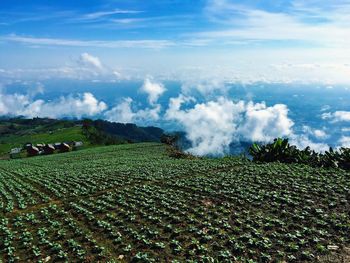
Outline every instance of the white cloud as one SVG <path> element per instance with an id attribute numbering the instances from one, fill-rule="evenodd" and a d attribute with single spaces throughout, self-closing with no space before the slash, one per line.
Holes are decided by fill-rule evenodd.
<path id="1" fill-rule="evenodd" d="M 304 148 L 309 147 L 313 150 L 317 152 L 324 152 L 328 150 L 329 150 L 329 145 L 328 145 L 325 143 L 316 143 L 311 140 L 310 139 L 307 135 L 293 135 L 289 138 L 291 139 L 290 142 L 291 144 L 297 146 L 297 148 L 302 149 L 306 149 Z"/>
<path id="2" fill-rule="evenodd" d="M 156 121 L 160 118 L 159 113 L 160 115 L 161 107 L 157 104 L 153 105 L 153 108 L 147 108 L 139 110 L 133 110 L 132 106 L 133 100 L 130 98 L 124 98 L 122 102 L 117 105 L 110 110 L 104 113 L 104 117 L 108 120 L 113 122 L 126 123 L 138 123 L 136 124 L 152 123 L 152 121 Z"/>
<path id="3" fill-rule="evenodd" d="M 159 83 L 154 81 L 149 78 L 146 78 L 140 90 L 148 94 L 148 100 L 151 105 L 155 104 L 160 96 L 166 91 L 166 90 L 163 84 Z"/>
<path id="4" fill-rule="evenodd" d="M 324 138 L 326 138 L 328 136 L 325 131 L 317 129 L 315 129 L 314 132 L 314 136 L 321 139 Z"/>
<path id="5" fill-rule="evenodd" d="M 342 136 L 338 142 L 338 143 L 341 147 L 350 148 L 350 136 Z"/>
<path id="6" fill-rule="evenodd" d="M 303 128 L 303 132 L 307 134 L 308 135 L 314 136 L 315 138 L 320 139 L 324 139 L 328 137 L 328 135 L 324 130 L 318 129 L 314 129 L 309 126 L 305 125 L 301 128 Z"/>
<path id="7" fill-rule="evenodd" d="M 293 123 L 288 117 L 288 110 L 285 105 L 277 104 L 271 107 L 267 107 L 265 103 L 255 104 L 251 102 L 247 103 L 240 101 L 236 103 L 222 97 L 214 101 L 195 104 L 194 107 L 184 110 L 180 109 L 184 103 L 193 102 L 192 98 L 181 95 L 179 97 L 171 99 L 168 110 L 166 112 L 165 118 L 169 120 L 174 120 L 180 123 L 183 127 L 187 134 L 187 138 L 191 141 L 192 147 L 188 151 L 196 155 L 215 154 L 222 154 L 228 151 L 228 148 L 231 142 L 242 139 L 252 141 L 268 142 L 277 137 L 292 135 L 292 129 Z"/>
<path id="8" fill-rule="evenodd" d="M 350 120 L 350 111 L 337 111 L 333 113 L 329 112 L 325 113 L 323 113 L 321 117 L 325 120 L 330 120 L 332 122 L 349 122 Z"/>
<path id="9" fill-rule="evenodd" d="M 128 123 L 132 123 L 144 124 L 150 123 L 153 121 L 157 121 L 160 117 L 161 108 L 160 104 L 156 103 L 160 97 L 166 90 L 163 84 L 156 82 L 149 78 L 146 78 L 140 90 L 148 94 L 148 101 L 151 107 L 148 107 L 144 109 L 133 109 L 132 105 L 134 100 L 130 98 L 124 98 L 121 103 L 117 105 L 108 111 L 104 115 L 107 120 L 115 122 Z"/>
<path id="10" fill-rule="evenodd" d="M 70 117 L 75 117 L 80 118 L 84 116 L 94 116 L 101 113 L 107 109 L 107 105 L 103 102 L 96 99 L 92 93 L 85 93 L 77 97 L 70 96 L 68 97 L 62 97 L 57 100 L 52 101 L 36 100 L 32 100 L 28 95 L 18 94 L 0 94 L 0 115 L 35 117 L 49 117 L 53 118 Z"/>
<path id="11" fill-rule="evenodd" d="M 220 154 L 224 153 L 231 142 L 232 142 L 236 127 L 235 121 L 239 118 L 239 113 L 244 110 L 244 103 L 242 102 L 235 104 L 231 101 L 221 98 L 216 101 L 212 101 L 205 103 L 197 104 L 191 109 L 185 110 L 181 110 L 181 106 L 193 99 L 180 95 L 179 97 L 171 99 L 166 115 L 166 119 L 178 121 L 184 127 L 187 134 L 187 138 L 192 142 L 192 148 L 188 149 L 188 151 L 197 155 L 214 154 Z"/>
<path id="12" fill-rule="evenodd" d="M 135 75 L 131 75 L 126 72 L 119 69 L 118 70 L 114 69 L 113 68 L 111 76 L 113 80 L 114 80 L 114 79 L 119 81 L 122 80 L 131 80 L 132 78 L 137 79 L 138 79 Z"/>
<path id="13" fill-rule="evenodd" d="M 221 23 L 227 25 L 228 29 L 199 33 L 198 36 L 208 38 L 245 40 L 249 41 L 290 40 L 300 41 L 323 45 L 334 45 L 344 47 L 349 44 L 349 40 L 346 36 L 350 35 L 350 31 L 348 27 L 350 20 L 347 14 L 350 10 L 349 3 L 345 4 L 340 8 L 335 4 L 330 4 L 328 10 L 320 10 L 316 6 L 309 5 L 302 8 L 298 7 L 290 8 L 289 12 L 269 11 L 236 4 L 226 0 L 209 0 L 206 9 L 207 14 L 212 21 Z"/>
<path id="14" fill-rule="evenodd" d="M 86 14 L 77 19 L 82 20 L 93 20 L 108 16 L 110 16 L 118 14 L 135 14 L 142 13 L 142 11 L 133 10 L 115 9 L 114 10 L 108 11 L 103 11 L 91 13 Z"/>
<path id="15" fill-rule="evenodd" d="M 87 53 L 83 53 L 80 55 L 79 62 L 80 63 L 85 66 L 97 68 L 97 69 L 102 70 L 103 68 L 102 64 L 99 58 L 91 55 Z"/>
<path id="16" fill-rule="evenodd" d="M 130 98 L 124 98 L 122 102 L 108 111 L 104 114 L 107 119 L 107 120 L 115 122 L 126 123 L 130 123 L 132 122 L 135 115 L 131 108 L 131 103 L 134 101 Z"/>
<path id="17" fill-rule="evenodd" d="M 59 46 L 82 47 L 88 47 L 111 48 L 138 48 L 155 49 L 159 49 L 172 46 L 176 43 L 168 40 L 151 40 L 147 39 L 139 40 L 103 40 L 91 40 L 85 41 L 73 39 L 63 39 L 47 38 L 27 37 L 14 35 L 3 36 L 0 39 L 1 40 L 20 43 L 31 45 L 46 46 Z"/>
<path id="18" fill-rule="evenodd" d="M 246 109 L 244 117 L 245 121 L 240 128 L 239 131 L 242 137 L 249 141 L 269 142 L 278 137 L 288 136 L 292 134 L 292 129 L 291 129 L 294 124 L 288 117 L 288 109 L 286 105 L 281 104 L 277 104 L 268 108 L 265 103 L 259 103 L 255 104 L 250 102 L 246 105 Z"/>
<path id="19" fill-rule="evenodd" d="M 142 110 L 138 110 L 136 113 L 135 122 L 138 123 L 143 123 L 148 125 L 154 121 L 157 121 L 160 117 L 161 106 L 158 104 L 157 104 L 152 107 L 154 108 L 147 108 Z"/>
<path id="20" fill-rule="evenodd" d="M 204 78 L 204 79 L 201 77 L 199 72 L 196 72 L 195 76 L 191 79 L 184 82 L 181 88 L 181 91 L 185 94 L 191 94 L 195 91 L 196 91 L 205 96 L 215 95 L 217 92 L 221 93 L 225 93 L 228 89 L 228 87 L 227 87 L 222 79 L 214 78 Z"/>
<path id="21" fill-rule="evenodd" d="M 114 82 L 118 80 L 130 80 L 132 75 L 135 80 L 140 78 L 134 73 L 133 75 L 122 68 L 118 67 L 118 70 L 117 70 L 106 65 L 98 57 L 85 52 L 78 56 L 72 60 L 67 62 L 65 66 L 50 68 L 33 68 L 0 70 L 0 80 L 11 82 L 19 80 L 29 82 L 53 79 L 69 79 L 88 80 L 97 81 Z"/>
<path id="22" fill-rule="evenodd" d="M 21 111 L 17 109 L 20 107 L 24 107 L 30 103 L 29 98 L 29 97 L 24 95 L 18 94 L 8 95 L 4 94 L 0 94 L 0 116 L 9 115 L 19 115 L 18 112 Z"/>
<path id="23" fill-rule="evenodd" d="M 320 111 L 322 112 L 326 111 L 329 111 L 331 108 L 331 106 L 329 105 L 324 105 L 321 109 Z"/>

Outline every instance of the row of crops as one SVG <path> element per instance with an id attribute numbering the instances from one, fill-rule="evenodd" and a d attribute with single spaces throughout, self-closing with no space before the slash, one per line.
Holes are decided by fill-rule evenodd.
<path id="1" fill-rule="evenodd" d="M 235 158 L 182 160 L 169 158 L 163 146 L 158 144 L 135 144 L 95 148 L 66 154 L 0 162 L 0 259 L 4 262 L 103 262 L 112 260 L 126 262 L 230 262 L 274 262 L 313 261 L 330 254 L 335 248 L 337 253 L 350 246 L 350 173 L 340 170 L 318 169 L 300 165 L 287 165 L 274 163 L 259 165 Z"/>

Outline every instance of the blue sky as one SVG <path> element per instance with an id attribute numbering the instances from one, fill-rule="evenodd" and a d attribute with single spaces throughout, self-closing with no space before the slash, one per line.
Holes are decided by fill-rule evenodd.
<path id="1" fill-rule="evenodd" d="M 63 1 L 48 2 L 36 0 L 32 1 L 5 0 L 0 3 L 0 70 L 51 68 L 60 68 L 72 64 L 81 54 L 86 52 L 97 57 L 108 67 L 127 71 L 138 70 L 140 74 L 165 75 L 169 78 L 183 73 L 189 68 L 200 68 L 202 74 L 214 74 L 215 67 L 221 67 L 219 77 L 227 77 L 235 73 L 235 79 L 249 80 L 300 81 L 338 83 L 348 83 L 350 54 L 349 50 L 350 20 L 350 0 L 329 1 L 323 0 L 285 0 L 266 1 L 250 0 L 205 0 L 123 1 L 114 0 L 100 1 Z M 285 78 L 276 78 L 275 70 Z"/>

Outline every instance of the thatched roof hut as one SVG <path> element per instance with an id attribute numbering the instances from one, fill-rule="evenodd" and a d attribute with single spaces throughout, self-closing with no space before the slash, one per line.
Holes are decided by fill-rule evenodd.
<path id="1" fill-rule="evenodd" d="M 54 146 L 56 150 L 59 150 L 61 146 L 61 142 L 57 142 L 52 145 Z"/>
<path id="2" fill-rule="evenodd" d="M 40 149 L 43 149 L 45 145 L 44 143 L 39 143 L 35 145 L 37 146 L 36 147 Z"/>
<path id="3" fill-rule="evenodd" d="M 70 150 L 70 146 L 66 143 L 61 143 L 60 147 L 60 151 L 65 152 L 69 151 Z"/>
<path id="4" fill-rule="evenodd" d="M 27 149 L 27 153 L 29 156 L 33 156 L 38 155 L 40 151 L 37 147 L 33 146 L 32 146 L 28 148 Z"/>
<path id="5" fill-rule="evenodd" d="M 30 149 L 28 148 L 32 147 L 32 143 L 28 142 L 24 144 L 23 147 L 25 150 Z"/>
<path id="6" fill-rule="evenodd" d="M 55 147 L 51 144 L 47 144 L 43 147 L 44 153 L 45 154 L 53 154 L 55 150 Z"/>

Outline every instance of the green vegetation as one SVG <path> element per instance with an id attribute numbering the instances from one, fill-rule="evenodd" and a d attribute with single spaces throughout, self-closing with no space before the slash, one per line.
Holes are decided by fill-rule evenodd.
<path id="1" fill-rule="evenodd" d="M 150 126 L 148 127 L 141 127 L 131 123 L 118 123 L 101 120 L 97 120 L 93 121 L 89 120 L 86 120 L 82 123 L 91 125 L 99 131 L 109 135 L 114 136 L 122 140 L 134 142 L 159 142 L 161 137 L 164 132 L 162 129 L 155 127 Z"/>
<path id="2" fill-rule="evenodd" d="M 17 134 L 11 135 L 1 136 L 0 143 L 0 156 L 8 153 L 12 148 L 24 146 L 22 145 L 26 143 L 30 142 L 34 144 L 41 143 L 52 143 L 68 141 L 80 141 L 84 142 L 84 145 L 88 145 L 89 141 L 83 133 L 81 127 L 77 126 L 79 127 L 63 128 L 52 131 L 47 132 L 30 134 L 18 135 Z"/>
<path id="3" fill-rule="evenodd" d="M 92 125 L 88 122 L 84 122 L 81 132 L 91 144 L 96 145 L 110 145 L 127 143 L 128 141 L 106 133 L 98 129 L 94 126 Z"/>
<path id="4" fill-rule="evenodd" d="M 0 258 L 5 262 L 25 261 L 30 262 L 64 261 L 85 262 L 109 261 L 136 262 L 285 262 L 314 261 L 320 257 L 327 256 L 335 249 L 337 254 L 350 245 L 350 173 L 344 170 L 316 168 L 307 165 L 274 163 L 260 164 L 236 158 L 210 159 L 203 158 L 183 159 L 170 158 L 164 145 L 153 143 L 143 143 L 91 148 L 74 152 L 7 161 L 0 161 Z"/>
<path id="5" fill-rule="evenodd" d="M 337 151 L 335 151 L 331 148 L 324 153 L 318 153 L 312 150 L 308 147 L 302 150 L 300 150 L 295 146 L 290 145 L 287 139 L 278 138 L 274 140 L 274 142 L 269 144 L 263 145 L 254 144 L 250 147 L 249 152 L 255 162 L 276 162 L 276 161 L 284 163 L 297 163 L 310 165 L 314 167 L 324 167 L 341 168 L 346 170 L 350 170 L 350 148 L 341 148 Z"/>
<path id="6" fill-rule="evenodd" d="M 81 141 L 84 143 L 84 147 L 88 146 L 110 145 L 145 141 L 150 142 L 159 142 L 163 133 L 162 129 L 154 127 L 139 127 L 134 124 L 126 124 L 116 123 L 100 120 L 60 120 L 44 118 L 22 119 L 24 118 L 15 118 L 11 119 L 0 119 L 0 157 L 8 157 L 9 151 L 13 148 L 17 148 L 21 147 L 26 143 L 34 143 L 32 144 L 42 143 L 46 144 L 60 142 Z M 22 155 L 27 156 L 24 152 Z"/>

